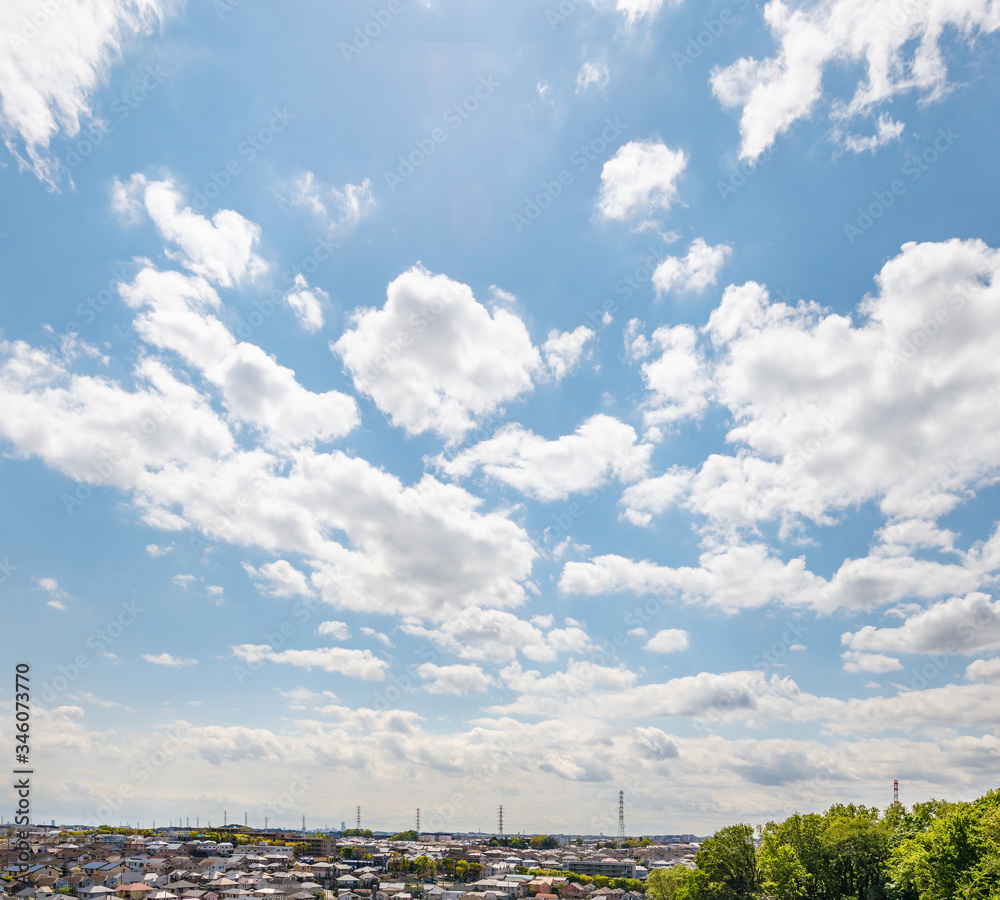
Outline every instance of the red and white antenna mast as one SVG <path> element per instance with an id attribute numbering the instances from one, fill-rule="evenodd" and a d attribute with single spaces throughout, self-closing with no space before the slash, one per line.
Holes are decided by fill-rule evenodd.
<path id="1" fill-rule="evenodd" d="M 893 786 L 893 806 L 899 806 L 899 781 L 894 779 Z"/>

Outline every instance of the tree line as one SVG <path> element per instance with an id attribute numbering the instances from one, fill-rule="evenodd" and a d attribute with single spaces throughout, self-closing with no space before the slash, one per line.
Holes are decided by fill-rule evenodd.
<path id="1" fill-rule="evenodd" d="M 702 843 L 693 869 L 680 866 L 650 872 L 647 883 L 646 900 L 1000 900 L 1000 789 L 969 803 L 928 800 L 909 809 L 894 804 L 881 813 L 876 808 L 837 804 L 822 814 L 796 814 L 779 823 L 770 822 L 756 829 L 746 824 L 727 826 Z"/>

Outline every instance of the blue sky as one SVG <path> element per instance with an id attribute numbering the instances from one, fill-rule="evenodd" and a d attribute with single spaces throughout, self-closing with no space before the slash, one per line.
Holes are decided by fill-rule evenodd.
<path id="1" fill-rule="evenodd" d="M 0 101 L 4 139 L 0 225 L 0 544 L 5 660 L 32 663 L 37 815 L 62 821 L 209 821 L 338 824 L 360 803 L 370 828 L 407 829 L 420 806 L 425 828 L 489 830 L 502 803 L 508 830 L 616 832 L 616 791 L 625 790 L 629 832 L 702 832 L 852 801 L 884 806 L 898 777 L 904 801 L 974 797 L 997 783 L 1000 622 L 996 506 L 1000 309 L 995 156 L 999 7 L 988 0 L 824 0 L 808 3 L 666 0 L 339 3 L 134 0 L 16 1 L 0 12 Z"/>

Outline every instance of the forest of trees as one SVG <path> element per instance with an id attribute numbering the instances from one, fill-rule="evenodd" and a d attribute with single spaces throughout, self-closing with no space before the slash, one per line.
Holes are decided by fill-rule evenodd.
<path id="1" fill-rule="evenodd" d="M 679 867 L 651 872 L 647 885 L 646 900 L 850 900 L 1000 900 L 1000 789 L 967 804 L 933 800 L 907 808 L 892 805 L 885 811 L 853 805 L 835 805 L 823 814 L 794 815 L 780 823 L 771 822 L 755 831 L 749 824 L 725 827 L 701 844 L 694 870 Z"/>

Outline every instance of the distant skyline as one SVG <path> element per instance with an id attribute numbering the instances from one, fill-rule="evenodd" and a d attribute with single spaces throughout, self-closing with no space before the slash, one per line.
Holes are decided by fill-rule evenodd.
<path id="1" fill-rule="evenodd" d="M 224 809 L 270 824 L 352 819 L 357 803 L 380 828 L 443 830 L 488 828 L 503 803 L 506 829 L 616 834 L 618 789 L 624 790 L 629 834 L 699 832 L 852 802 L 886 807 L 898 777 L 903 801 L 976 798 L 1000 782 L 999 704 L 1000 262 L 998 128 L 1000 4 L 993 0 L 511 0 L 500 5 L 437 0 L 252 3 L 239 0 L 7 0 L 0 11 L 0 599 L 3 621 L 2 735 L 11 736 L 14 663 L 32 665 L 32 815 L 94 824 L 135 821 L 154 808 L 221 822 Z"/>

